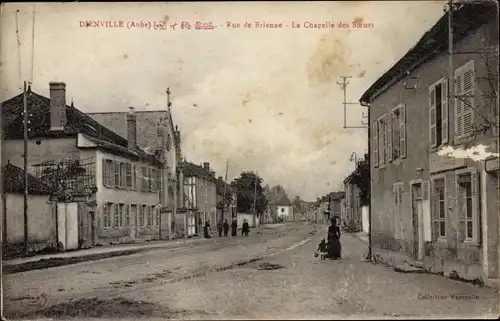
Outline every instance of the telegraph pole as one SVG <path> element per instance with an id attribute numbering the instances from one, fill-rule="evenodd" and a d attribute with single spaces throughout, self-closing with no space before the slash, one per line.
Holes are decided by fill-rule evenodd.
<path id="1" fill-rule="evenodd" d="M 224 220 L 225 213 L 226 201 L 226 197 L 227 183 L 227 179 L 228 171 L 229 161 L 227 161 L 226 164 L 225 176 L 224 183 L 223 199 L 222 206 L 222 220 Z"/>
<path id="2" fill-rule="evenodd" d="M 28 228 L 28 166 L 28 112 L 27 89 L 27 84 L 24 80 L 23 99 L 23 108 L 24 140 L 24 193 L 24 253 L 27 255 L 29 251 Z"/>
<path id="3" fill-rule="evenodd" d="M 352 78 L 352 76 L 339 76 L 342 80 L 342 82 L 337 81 L 337 84 L 340 85 L 343 91 L 343 102 L 342 102 L 344 109 L 344 122 L 343 127 L 344 129 L 349 128 L 369 128 L 366 126 L 347 126 L 347 119 L 346 115 L 347 111 L 347 105 L 359 105 L 359 103 L 355 102 L 348 102 L 347 99 L 347 94 L 346 90 L 349 83 L 347 80 L 348 79 Z"/>
<path id="4" fill-rule="evenodd" d="M 255 176 L 254 191 L 254 195 L 253 212 L 253 224 L 255 228 L 257 226 L 256 221 L 256 207 L 257 189 L 258 177 L 258 173 L 256 170 Z"/>

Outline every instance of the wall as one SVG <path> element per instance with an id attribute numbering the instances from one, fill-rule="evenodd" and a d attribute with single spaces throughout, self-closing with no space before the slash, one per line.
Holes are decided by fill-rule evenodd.
<path id="1" fill-rule="evenodd" d="M 292 215 L 292 211 L 291 206 L 277 206 L 276 209 L 276 215 L 279 217 L 284 217 L 288 220 L 289 220 L 293 219 Z"/>
<path id="2" fill-rule="evenodd" d="M 29 242 L 37 249 L 42 249 L 49 243 L 54 245 L 56 240 L 55 219 L 52 209 L 52 205 L 49 201 L 49 197 L 45 195 L 40 196 L 36 195 L 28 195 L 28 228 Z M 10 194 L 5 194 L 6 221 L 6 242 L 13 245 L 20 244 L 24 244 L 24 196 L 20 194 Z"/>
<path id="3" fill-rule="evenodd" d="M 237 213 L 237 219 L 238 229 L 241 229 L 243 224 L 244 220 L 247 220 L 248 224 L 249 224 L 250 228 L 254 227 L 254 215 L 253 214 L 243 213 Z M 260 224 L 260 218 L 257 216 L 255 216 L 256 218 L 257 228 Z"/>
<path id="4" fill-rule="evenodd" d="M 429 182 L 430 176 L 429 157 L 425 156 L 434 151 L 429 148 L 429 98 L 428 87 L 443 77 L 448 77 L 448 55 L 442 54 L 416 69 L 406 77 L 418 77 L 418 86 L 416 90 L 405 89 L 404 79 L 396 83 L 372 102 L 370 109 L 372 123 L 382 115 L 402 103 L 406 104 L 406 138 L 407 154 L 406 158 L 375 168 L 373 162 L 371 169 L 372 181 L 371 194 L 372 218 L 372 238 L 374 246 L 387 248 L 408 250 L 417 241 L 413 235 L 412 219 L 410 201 L 410 181 L 418 178 Z M 447 233 L 449 242 L 444 247 L 433 250 L 426 247 L 425 253 L 434 257 L 439 257 L 441 269 L 447 270 L 454 269 L 463 271 L 472 278 L 478 274 L 477 269 L 481 260 L 481 251 L 479 247 L 461 247 L 457 249 L 456 238 L 456 214 L 454 209 L 450 215 Z M 479 51 L 485 44 L 484 40 L 491 41 L 496 38 L 490 32 L 497 29 L 496 25 L 490 25 L 480 28 L 455 46 L 456 52 Z M 402 232 L 400 241 L 395 239 L 395 215 L 393 191 L 394 182 L 403 182 L 402 204 L 400 212 Z M 454 171 L 443 173 L 448 183 L 447 194 L 451 199 L 455 197 Z M 449 108 L 449 140 L 454 143 L 454 109 L 452 104 Z M 491 142 L 491 133 L 487 132 L 483 135 L 479 134 L 476 139 L 465 147 Z M 457 68 L 473 58 L 470 54 L 454 55 L 454 67 Z M 476 78 L 484 76 L 485 70 L 476 60 Z M 480 168 L 480 163 L 467 160 L 464 167 L 473 167 Z M 427 205 L 424 211 L 430 212 L 430 204 Z M 477 124 L 481 123 L 480 117 L 475 117 Z M 462 266 L 458 267 L 455 261 L 459 261 Z M 485 110 L 477 110 L 484 114 Z M 464 146 L 457 143 L 457 147 Z"/>
<path id="5" fill-rule="evenodd" d="M 111 154 L 101 151 L 95 151 L 96 163 L 96 184 L 98 188 L 96 195 L 97 209 L 96 208 L 97 228 L 97 234 L 99 239 L 99 243 L 104 244 L 112 242 L 126 242 L 132 239 L 131 234 L 136 236 L 133 238 L 145 240 L 158 238 L 159 234 L 159 227 L 153 225 L 152 227 L 143 227 L 137 226 L 136 219 L 131 210 L 130 215 L 130 225 L 116 228 L 114 226 L 114 215 L 112 215 L 111 224 L 111 228 L 104 228 L 103 219 L 103 205 L 107 203 L 122 203 L 129 206 L 133 204 L 140 205 L 149 205 L 156 206 L 159 202 L 159 192 L 142 192 L 140 188 L 140 172 L 139 167 L 144 165 L 151 166 L 145 163 L 130 160 L 124 157 Z M 138 179 L 138 185 L 136 190 L 132 190 L 124 188 L 109 188 L 104 186 L 103 181 L 103 167 L 102 169 L 103 158 L 119 161 L 129 162 L 136 166 L 138 170 L 136 174 Z M 130 232 L 133 228 L 133 233 Z"/>
<path id="6" fill-rule="evenodd" d="M 77 142 L 76 137 L 72 138 L 39 138 L 40 145 L 36 144 L 36 140 L 28 140 L 28 164 L 31 165 L 40 163 L 44 161 L 63 159 L 77 159 L 79 156 L 79 151 L 77 147 Z M 15 139 L 16 140 L 7 140 L 3 142 L 2 150 L 3 164 L 6 165 L 8 160 L 13 165 L 24 168 L 24 161 L 22 156 L 24 153 L 24 141 Z M 30 165 L 27 171 L 34 175 L 34 170 Z"/>

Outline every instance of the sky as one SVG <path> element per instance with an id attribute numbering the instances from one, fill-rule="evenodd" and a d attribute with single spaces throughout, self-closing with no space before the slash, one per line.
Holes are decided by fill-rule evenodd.
<path id="1" fill-rule="evenodd" d="M 33 34 L 33 4 L 2 4 L 1 21 L 1 101 L 21 93 L 22 80 L 32 81 L 32 90 L 48 97 L 50 81 L 61 81 L 67 84 L 67 100 L 84 112 L 124 111 L 132 106 L 139 110 L 158 110 L 166 108 L 166 89 L 170 86 L 173 118 L 181 131 L 183 156 L 195 163 L 209 162 L 218 175 L 222 176 L 229 161 L 228 180 L 234 179 L 242 170 L 257 171 L 267 185 L 283 185 L 290 197 L 297 195 L 306 200 L 311 200 L 341 188 L 342 181 L 355 168 L 350 156 L 362 157 L 367 151 L 367 130 L 362 128 L 344 128 L 343 90 L 338 84 L 342 76 L 351 76 L 346 87 L 347 101 L 357 103 L 363 92 L 408 51 L 443 14 L 444 1 L 334 2 L 215 3 L 70 3 L 36 4 Z M 346 126 L 362 126 L 362 118 L 368 109 L 351 103 L 347 107 Z M 175 29 L 157 30 L 142 28 L 127 28 L 131 21 L 151 23 L 165 21 L 170 25 L 177 24 Z M 80 27 L 83 21 L 107 21 L 124 21 L 124 28 Z M 210 23 L 217 27 L 212 30 L 179 29 L 183 20 L 193 25 L 198 21 Z M 256 28 L 256 23 L 282 24 L 283 28 Z M 304 28 L 309 24 L 334 24 L 335 28 Z M 353 21 L 365 23 L 368 28 L 353 28 Z M 16 30 L 16 8 L 20 43 L 18 52 Z M 349 28 L 339 28 L 339 23 L 347 23 Z M 244 28 L 247 21 L 251 28 Z"/>

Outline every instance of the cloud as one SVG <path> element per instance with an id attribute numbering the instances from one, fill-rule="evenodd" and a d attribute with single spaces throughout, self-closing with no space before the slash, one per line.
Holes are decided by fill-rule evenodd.
<path id="1" fill-rule="evenodd" d="M 224 173 L 226 161 L 230 161 L 229 178 L 237 177 L 242 170 L 257 170 L 268 185 L 281 184 L 291 196 L 299 195 L 304 199 L 314 199 L 335 189 L 354 166 L 348 158 L 355 151 L 359 157 L 366 151 L 366 130 L 344 129 L 343 94 L 337 82 L 340 76 L 353 76 L 347 88 L 347 100 L 356 101 L 367 88 L 414 44 L 442 13 L 442 2 L 318 2 L 305 5 L 300 3 L 136 4 L 37 4 L 34 91 L 48 96 L 48 81 L 59 80 L 67 82 L 68 100 L 74 99 L 77 107 L 86 112 L 124 110 L 130 106 L 156 110 L 165 107 L 167 86 L 172 90 L 174 120 L 181 130 L 184 156 L 196 163 L 208 161 L 219 174 Z M 246 21 L 297 23 L 351 22 L 358 18 L 376 25 L 371 29 L 224 29 L 204 32 L 198 31 L 157 32 L 145 30 L 77 28 L 79 20 L 136 19 L 163 20 L 166 14 L 171 21 L 192 20 L 212 21 L 221 26 L 228 20 L 242 24 Z M 2 12 L 2 91 L 4 99 L 19 93 L 17 51 L 4 48 L 16 48 L 13 5 Z M 29 78 L 31 61 L 31 5 L 17 5 L 20 9 L 23 77 Z M 364 107 L 349 104 L 346 119 L 347 125 L 360 126 Z M 426 13 L 424 17 L 407 14 L 418 10 Z"/>

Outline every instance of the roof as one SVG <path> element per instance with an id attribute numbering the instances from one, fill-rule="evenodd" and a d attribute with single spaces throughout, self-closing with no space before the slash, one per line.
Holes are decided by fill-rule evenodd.
<path id="1" fill-rule="evenodd" d="M 24 170 L 18 167 L 11 164 L 7 164 L 2 168 L 3 190 L 4 192 L 9 193 L 23 194 L 25 186 L 24 181 L 25 177 L 24 174 Z M 34 195 L 50 195 L 50 186 L 43 181 L 28 173 L 28 193 Z"/>
<path id="2" fill-rule="evenodd" d="M 156 147 L 158 140 L 158 126 L 159 122 L 169 119 L 169 127 L 171 130 L 170 135 L 173 143 L 176 142 L 176 135 L 175 130 L 170 114 L 167 110 L 143 111 L 139 111 L 135 110 L 137 129 L 137 145 L 142 149 L 146 150 Z M 128 112 L 121 112 L 110 112 L 88 113 L 88 115 L 124 138 L 127 138 L 127 116 Z"/>
<path id="3" fill-rule="evenodd" d="M 280 196 L 279 194 L 277 198 L 273 200 L 273 204 L 276 206 L 292 206 L 292 204 L 288 197 L 285 195 L 281 194 Z"/>
<path id="4" fill-rule="evenodd" d="M 206 169 L 201 166 L 188 162 L 184 161 L 183 160 L 182 164 L 184 175 L 184 177 L 193 177 L 204 178 L 211 181 L 216 181 L 216 178 L 209 173 Z"/>
<path id="5" fill-rule="evenodd" d="M 149 154 L 139 148 L 133 151 L 128 148 L 128 141 L 124 138 L 84 113 L 73 106 L 66 106 L 67 122 L 63 130 L 55 131 L 50 131 L 50 99 L 28 90 L 28 112 L 31 116 L 31 119 L 36 120 L 31 122 L 31 137 L 70 137 L 80 133 L 91 138 L 98 147 L 117 153 L 121 154 L 125 153 L 134 157 L 139 157 L 150 162 L 155 162 L 155 156 Z M 2 126 L 4 130 L 5 139 L 23 139 L 23 95 L 22 93 L 2 103 Z"/>
<path id="6" fill-rule="evenodd" d="M 448 15 L 446 12 L 431 29 L 424 34 L 414 47 L 409 50 L 400 60 L 385 73 L 364 93 L 360 99 L 360 103 L 369 103 L 376 97 L 378 92 L 383 91 L 384 87 L 390 87 L 392 83 L 402 79 L 411 70 L 423 64 L 434 55 L 447 49 L 448 45 Z M 486 2 L 479 4 L 464 4 L 454 11 L 453 17 L 454 25 L 454 43 L 456 43 L 465 37 L 469 32 L 478 28 L 492 18 L 493 14 L 497 12 L 496 2 Z"/>
<path id="7" fill-rule="evenodd" d="M 221 179 L 216 179 L 216 184 L 217 194 L 222 195 L 223 195 L 224 191 L 224 185 L 226 188 L 226 193 L 232 193 L 233 191 L 232 187 L 223 180 Z"/>

